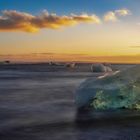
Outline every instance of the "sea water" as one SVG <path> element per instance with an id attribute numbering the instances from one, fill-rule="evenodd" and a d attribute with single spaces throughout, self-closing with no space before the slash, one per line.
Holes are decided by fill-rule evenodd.
<path id="1" fill-rule="evenodd" d="M 75 102 L 75 92 L 79 85 L 83 82 L 88 78 L 100 76 L 97 74 L 95 74 L 88 71 L 84 72 L 58 71 L 38 71 L 33 69 L 31 70 L 25 69 L 27 70 L 20 69 L 16 70 L 10 69 L 2 69 L 0 72 L 0 140 L 26 140 L 30 139 L 39 140 L 85 140 L 83 139 L 90 140 L 96 139 L 105 140 L 112 139 L 116 140 L 123 139 L 140 139 L 140 134 L 139 132 L 140 128 L 140 124 L 139 120 L 132 121 L 131 123 L 127 121 L 123 121 L 118 123 L 113 122 L 113 123 L 106 122 L 106 120 L 94 122 L 89 121 L 85 122 L 77 122 L 77 117 L 79 120 L 80 116 L 77 114 L 77 110 Z"/>

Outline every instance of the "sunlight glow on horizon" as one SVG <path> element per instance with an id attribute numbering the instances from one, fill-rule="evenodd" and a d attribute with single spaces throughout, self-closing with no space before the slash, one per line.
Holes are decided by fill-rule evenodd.
<path id="1" fill-rule="evenodd" d="M 95 10 L 92 10 L 90 2 L 87 2 L 88 5 L 87 10 L 90 9 L 90 12 L 79 13 L 76 11 L 82 11 L 84 5 L 78 5 L 79 3 L 75 2 L 78 6 L 74 13 L 73 8 L 74 4 L 72 1 L 70 4 L 71 6 L 68 12 L 65 6 L 63 11 L 56 7 L 56 12 L 49 12 L 45 10 L 37 13 L 33 11 L 40 11 L 38 4 L 41 6 L 41 2 L 33 6 L 36 6 L 30 12 L 25 10 L 24 4 L 22 9 L 18 7 L 11 8 L 10 3 L 6 3 L 9 8 L 8 9 L 3 5 L 0 6 L 1 11 L 0 16 L 0 61 L 8 60 L 15 61 L 43 61 L 41 62 L 50 61 L 83 61 L 87 62 L 94 61 L 119 62 L 134 63 L 140 63 L 140 27 L 138 19 L 138 8 L 137 6 L 139 2 L 134 2 L 133 6 L 131 1 L 127 3 L 122 2 L 122 6 L 119 2 L 111 2 L 111 5 L 105 5 L 105 7 L 101 7 L 97 1 L 95 1 Z M 52 2 L 46 2 L 49 10 L 51 7 Z M 102 3 L 110 3 L 106 0 L 102 0 Z M 57 2 L 52 5 L 62 4 L 61 2 Z M 20 5 L 17 0 L 15 0 L 15 4 Z M 31 0 L 30 1 L 28 6 L 31 6 Z M 65 15 L 65 11 L 67 11 Z M 69 12 L 70 14 L 66 14 Z"/>

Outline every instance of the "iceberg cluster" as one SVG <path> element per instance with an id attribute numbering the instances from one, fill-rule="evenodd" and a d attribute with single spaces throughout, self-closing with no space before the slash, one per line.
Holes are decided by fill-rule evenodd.
<path id="1" fill-rule="evenodd" d="M 76 98 L 76 103 L 79 109 L 81 108 L 85 108 L 97 110 L 106 110 L 125 109 L 135 109 L 140 110 L 140 65 L 136 65 L 138 66 L 135 66 L 126 70 L 119 72 L 121 71 L 115 72 L 110 74 L 108 73 L 103 76 L 96 78 L 97 79 L 93 78 L 87 80 L 83 83 L 82 83 L 77 91 Z"/>

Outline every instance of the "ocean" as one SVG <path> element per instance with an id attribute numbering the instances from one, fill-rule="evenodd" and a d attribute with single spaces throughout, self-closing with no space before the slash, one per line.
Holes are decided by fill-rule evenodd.
<path id="1" fill-rule="evenodd" d="M 90 69 L 90 64 L 79 64 L 75 69 L 67 68 L 63 66 L 50 66 L 47 64 L 10 64 L 6 65 L 0 65 L 0 140 L 67 140 L 132 140 L 140 140 L 140 121 L 139 117 L 128 119 L 127 118 L 114 120 L 101 118 L 103 120 L 88 120 L 88 113 L 86 121 L 81 120 L 82 115 L 79 115 L 77 109 L 75 102 L 75 97 L 76 91 L 80 84 L 88 78 L 93 78 L 104 74 L 102 73 L 92 73 Z M 120 70 L 125 69 L 133 65 L 113 65 L 113 70 Z M 86 111 L 84 115 L 86 116 Z"/>

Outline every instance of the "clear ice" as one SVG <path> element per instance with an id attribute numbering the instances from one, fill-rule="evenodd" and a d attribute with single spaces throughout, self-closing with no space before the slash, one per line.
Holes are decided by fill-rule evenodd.
<path id="1" fill-rule="evenodd" d="M 108 73 L 103 76 L 96 78 L 98 79 L 93 78 L 89 79 L 83 83 L 82 83 L 77 91 L 76 98 L 76 103 L 79 109 L 80 108 L 89 108 L 97 110 L 103 110 L 122 109 L 135 109 L 140 110 L 140 65 L 138 65 L 128 69 L 121 72 L 115 72 L 111 74 Z"/>

